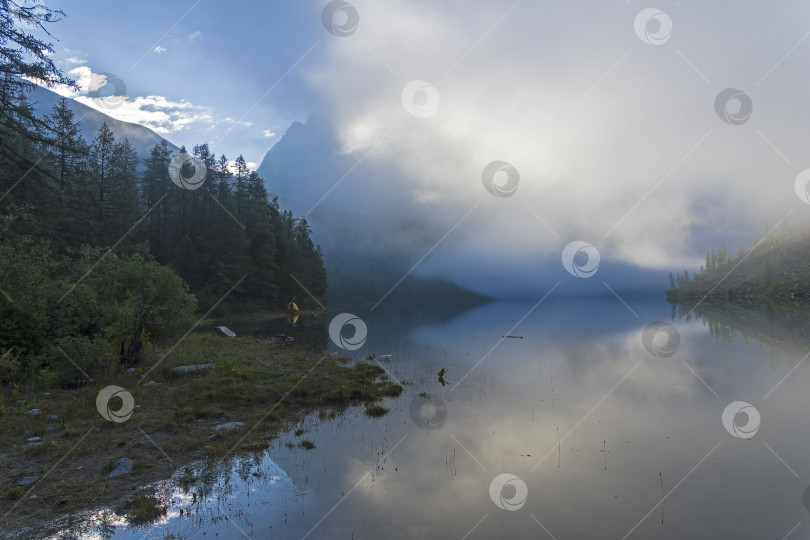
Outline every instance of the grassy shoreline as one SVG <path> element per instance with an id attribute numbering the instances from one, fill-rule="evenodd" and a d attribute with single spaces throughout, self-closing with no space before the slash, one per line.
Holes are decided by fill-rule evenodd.
<path id="1" fill-rule="evenodd" d="M 0 476 L 5 490 L 0 494 L 1 527 L 8 532 L 82 510 L 129 501 L 142 497 L 141 486 L 169 477 L 183 465 L 202 459 L 221 459 L 263 450 L 280 432 L 296 423 L 302 413 L 317 412 L 325 418 L 339 414 L 351 405 L 365 404 L 369 415 L 380 414 L 375 405 L 381 399 L 400 395 L 402 388 L 388 380 L 382 368 L 361 362 L 348 367 L 348 358 L 337 358 L 321 350 L 306 350 L 265 339 L 247 337 L 225 338 L 210 334 L 191 334 L 162 362 L 155 347 L 148 347 L 144 363 L 133 371 L 113 373 L 104 381 L 95 380 L 77 388 L 44 388 L 40 383 L 0 388 Z M 135 403 L 132 417 L 119 423 L 103 419 L 95 404 L 99 390 L 109 385 L 121 386 L 131 394 Z M 112 479 L 109 474 L 123 457 L 132 461 L 132 472 Z M 185 372 L 174 371 L 175 366 L 203 364 L 214 366 Z M 39 477 L 32 485 L 16 486 L 26 475 Z M 230 429 L 215 428 L 235 421 L 243 424 Z M 118 409 L 121 402 L 113 398 L 110 410 Z M 143 374 L 159 361 L 159 365 L 142 380 Z M 40 442 L 25 442 L 32 437 L 42 438 Z"/>

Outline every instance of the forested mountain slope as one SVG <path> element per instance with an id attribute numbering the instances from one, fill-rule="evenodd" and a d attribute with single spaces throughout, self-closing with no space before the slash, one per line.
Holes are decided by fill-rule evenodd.
<path id="1" fill-rule="evenodd" d="M 722 247 L 707 254 L 705 263 L 700 269 L 692 273 L 688 271 L 670 276 L 671 289 L 666 292 L 669 299 L 676 300 L 699 297 L 732 298 L 773 297 L 778 298 L 810 298 L 810 227 L 805 223 L 797 223 L 773 229 L 766 225 L 766 234 L 747 251 L 742 244 L 735 255 L 729 248 Z"/>

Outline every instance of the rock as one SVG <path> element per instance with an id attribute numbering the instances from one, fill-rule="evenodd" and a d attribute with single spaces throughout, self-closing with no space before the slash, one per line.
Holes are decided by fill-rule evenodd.
<path id="1" fill-rule="evenodd" d="M 42 438 L 40 437 L 29 437 L 31 438 L 27 438 L 26 441 L 28 443 L 38 443 L 42 441 Z"/>
<path id="2" fill-rule="evenodd" d="M 48 414 L 46 417 L 47 419 L 52 420 L 59 420 L 59 416 L 55 414 Z"/>
<path id="3" fill-rule="evenodd" d="M 134 373 L 136 372 L 136 368 L 132 367 L 128 369 L 127 369 L 126 373 Z"/>
<path id="4" fill-rule="evenodd" d="M 230 430 L 240 428 L 246 424 L 243 422 L 233 421 L 235 422 L 229 422 L 222 424 L 218 424 L 213 428 L 218 431 L 225 430 Z"/>
<path id="5" fill-rule="evenodd" d="M 172 369 L 173 371 L 178 372 L 188 372 L 214 368 L 216 364 L 199 364 L 195 365 L 179 366 Z"/>
<path id="6" fill-rule="evenodd" d="M 24 486 L 32 484 L 38 480 L 38 477 L 34 476 L 25 476 L 16 484 L 19 486 Z"/>
<path id="7" fill-rule="evenodd" d="M 113 478 L 131 473 L 132 469 L 132 460 L 128 458 L 122 458 L 117 461 L 115 469 L 109 474 L 109 478 Z"/>
<path id="8" fill-rule="evenodd" d="M 41 414 L 41 409 L 32 409 L 28 411 L 25 413 L 31 416 L 36 416 L 40 414 Z"/>
<path id="9" fill-rule="evenodd" d="M 225 326 L 217 326 L 216 329 L 220 331 L 223 335 L 230 337 L 235 337 L 236 335 L 235 333 Z"/>
<path id="10" fill-rule="evenodd" d="M 158 383 L 157 383 L 153 380 L 145 384 L 144 386 L 152 386 L 160 384 Z"/>
<path id="11" fill-rule="evenodd" d="M 46 428 L 46 432 L 50 433 L 54 433 L 58 431 L 56 427 L 52 426 L 47 426 Z"/>

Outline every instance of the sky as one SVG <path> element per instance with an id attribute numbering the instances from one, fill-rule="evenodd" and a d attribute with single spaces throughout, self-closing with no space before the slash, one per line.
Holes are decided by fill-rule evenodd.
<path id="1" fill-rule="evenodd" d="M 68 16 L 53 27 L 55 61 L 84 85 L 105 72 L 126 83 L 126 100 L 108 114 L 147 125 L 176 144 L 190 146 L 205 141 L 232 159 L 240 152 L 255 165 L 294 121 L 304 121 L 315 112 L 329 117 L 343 154 L 385 172 L 402 210 L 429 217 L 430 229 L 419 249 L 433 249 L 419 271 L 441 275 L 449 266 L 475 267 L 483 259 L 500 261 L 475 278 L 497 280 L 508 268 L 521 267 L 529 275 L 540 259 L 557 261 L 570 241 L 593 245 L 602 261 L 649 269 L 698 268 L 707 250 L 721 245 L 750 247 L 763 232 L 763 221 L 801 220 L 810 210 L 795 189 L 797 176 L 810 166 L 807 144 L 810 121 L 810 4 L 803 2 L 716 1 L 709 5 L 688 0 L 651 3 L 629 0 L 572 3 L 529 0 L 486 1 L 354 0 L 349 4 L 320 1 L 216 2 L 212 0 L 116 2 L 66 0 L 52 3 Z M 347 180 L 334 190 L 335 200 L 348 205 L 364 192 Z M 489 181 L 481 177 L 495 161 L 503 162 Z M 589 266 L 581 253 L 572 270 Z M 434 243 L 446 234 L 452 237 L 439 250 Z"/>
<path id="2" fill-rule="evenodd" d="M 155 1 L 123 2 L 65 0 L 49 2 L 48 6 L 65 12 L 64 19 L 50 27 L 56 64 L 80 84 L 79 100 L 119 119 L 143 124 L 175 143 L 190 147 L 201 142 L 209 142 L 218 154 L 225 153 L 231 160 L 241 153 L 249 161 L 257 165 L 265 153 L 294 120 L 305 120 L 318 105 L 304 79 L 305 68 L 311 68 L 325 52 L 325 38 L 330 37 L 321 24 L 318 7 L 288 2 L 217 2 L 212 0 L 159 2 Z M 87 96 L 93 81 L 105 82 L 99 74 L 113 74 L 127 100 L 116 106 L 99 105 Z M 114 88 L 110 86 L 101 88 L 100 95 L 108 95 Z"/>

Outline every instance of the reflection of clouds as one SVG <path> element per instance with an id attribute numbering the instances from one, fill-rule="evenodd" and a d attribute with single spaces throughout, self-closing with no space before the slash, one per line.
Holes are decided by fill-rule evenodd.
<path id="1" fill-rule="evenodd" d="M 102 533 L 103 528 L 119 528 L 126 527 L 127 523 L 126 518 L 108 509 L 99 509 L 57 519 L 44 526 L 59 532 L 45 533 L 42 538 L 46 540 L 59 540 L 73 537 L 68 532 L 80 535 L 81 539 L 94 540 L 106 540 L 107 536 Z"/>
<path id="2" fill-rule="evenodd" d="M 554 516 L 543 523 L 558 537 L 623 536 L 661 497 L 658 473 L 662 472 L 666 490 L 670 490 L 725 434 L 720 421 L 721 403 L 678 361 L 650 360 L 640 341 L 641 325 L 578 342 L 565 340 L 550 318 L 527 322 L 517 333 L 532 338 L 497 349 L 480 374 L 453 395 L 446 430 L 420 437 L 418 432 L 404 444 L 397 460 L 398 471 L 378 479 L 386 500 L 363 492 L 361 506 L 370 521 L 382 520 L 411 534 L 418 531 L 390 508 L 409 508 L 408 514 L 436 527 L 433 534 L 462 536 L 487 512 L 491 516 L 475 531 L 482 537 L 520 535 L 533 531 L 528 514 Z M 776 464 L 765 450 L 729 458 L 725 444 L 684 483 L 667 502 L 667 513 L 674 508 L 692 524 L 684 529 L 661 527 L 654 515 L 641 528 L 656 526 L 654 532 L 639 530 L 638 537 L 680 538 L 685 531 L 724 530 L 725 524 L 716 520 L 717 513 L 738 516 L 737 520 L 766 535 L 786 523 L 788 531 L 794 524 L 788 515 L 799 499 L 791 496 L 791 477 L 785 470 L 778 496 L 765 495 L 760 486 L 773 484 Z M 678 327 L 683 339 L 692 342 L 679 353 L 707 378 L 722 372 L 725 382 L 717 386 L 718 391 L 767 392 L 759 377 L 770 373 L 757 348 L 704 343 L 705 329 L 699 322 Z M 439 328 L 424 328 L 415 334 L 418 344 L 442 342 L 449 351 L 492 345 L 489 335 L 500 335 L 491 313 L 480 316 L 480 326 L 472 313 Z M 530 495 L 525 508 L 505 517 L 487 509 L 486 489 L 491 476 L 502 470 L 510 470 L 526 481 Z M 563 443 L 558 467 L 556 427 L 564 436 L 639 360 L 644 362 Z M 801 451 L 808 438 L 801 443 L 786 429 L 781 442 L 791 454 L 788 464 L 802 463 Z M 488 469 L 482 470 L 448 434 L 452 433 Z M 444 464 L 454 449 L 456 476 L 449 474 Z M 534 473 L 526 472 L 549 450 L 554 451 Z M 796 417 L 796 411 L 784 410 L 783 421 Z M 607 440 L 607 472 L 601 441 Z M 554 387 L 552 395 L 549 380 L 552 363 Z M 532 459 L 519 457 L 530 452 Z M 580 361 L 568 363 L 573 355 Z"/>

